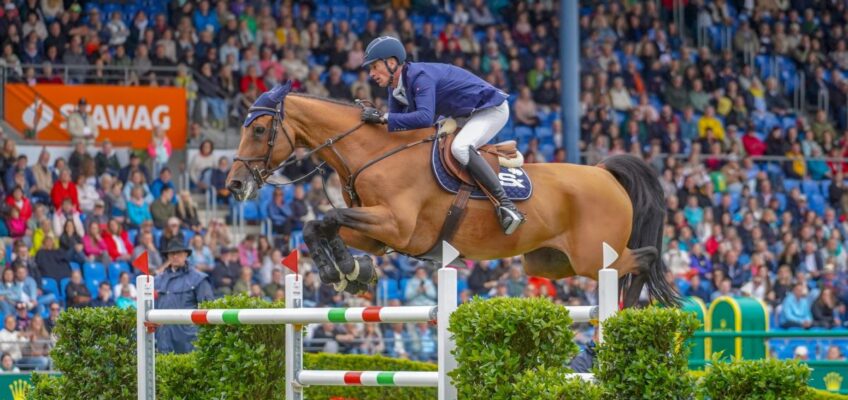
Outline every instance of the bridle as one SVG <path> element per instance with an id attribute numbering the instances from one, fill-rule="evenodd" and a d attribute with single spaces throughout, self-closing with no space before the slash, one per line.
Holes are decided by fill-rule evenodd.
<path id="1" fill-rule="evenodd" d="M 266 179 L 276 172 L 300 161 L 294 153 L 296 148 L 295 143 L 290 136 L 289 131 L 286 127 L 281 110 L 282 101 L 275 108 L 259 106 L 252 106 L 248 109 L 248 113 L 259 111 L 269 112 L 273 113 L 271 131 L 268 137 L 267 150 L 264 156 L 250 157 L 234 156 L 234 162 L 242 162 L 250 172 L 255 182 L 260 188 L 266 183 Z M 361 121 L 352 128 L 330 138 L 320 145 L 308 151 L 302 158 L 305 159 L 326 148 L 331 149 L 340 161 L 348 178 L 344 188 L 353 205 L 359 205 L 359 198 L 355 189 L 355 181 L 361 172 L 380 161 L 402 151 L 420 144 L 437 140 L 437 133 L 428 137 L 414 142 L 399 146 L 366 163 L 355 171 L 351 171 L 346 160 L 333 145 L 355 132 L 366 123 Z M 290 157 L 284 162 L 276 166 L 270 165 L 272 152 L 276 142 L 278 124 L 281 129 L 292 151 Z M 274 185 L 283 186 L 297 183 L 320 171 L 323 181 L 324 194 L 335 209 L 335 205 L 327 194 L 326 178 L 323 173 L 323 167 L 328 163 L 323 160 L 320 164 L 304 175 L 288 182 Z M 355 100 L 356 104 L 361 107 L 366 107 L 367 101 Z M 261 162 L 261 166 L 255 166 L 254 162 Z"/>

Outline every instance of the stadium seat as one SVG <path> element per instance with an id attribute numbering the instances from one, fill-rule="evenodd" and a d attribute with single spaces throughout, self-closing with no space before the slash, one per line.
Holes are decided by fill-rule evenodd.
<path id="1" fill-rule="evenodd" d="M 125 262 L 114 262 L 109 265 L 108 270 L 108 275 L 109 281 L 112 286 L 116 285 L 119 281 L 120 276 L 122 272 L 126 272 L 131 274 L 131 270 L 129 265 Z"/>
<path id="2" fill-rule="evenodd" d="M 824 213 L 826 206 L 826 202 L 823 196 L 819 194 L 816 194 L 808 197 L 810 209 L 814 211 L 817 215 L 822 216 Z"/>
<path id="3" fill-rule="evenodd" d="M 809 197 L 813 195 L 820 195 L 821 193 L 819 183 L 813 180 L 803 180 L 801 183 L 801 189 L 802 193 Z"/>
<path id="4" fill-rule="evenodd" d="M 784 187 L 784 189 L 787 195 L 795 188 L 800 188 L 800 181 L 795 179 L 785 179 L 783 183 Z"/>
<path id="5" fill-rule="evenodd" d="M 68 278 L 64 278 L 60 280 L 59 285 L 61 299 L 62 303 L 66 303 L 66 288 L 70 281 L 70 279 Z"/>
<path id="6" fill-rule="evenodd" d="M 57 298 L 61 298 L 61 293 L 57 282 L 54 278 L 44 277 L 42 279 L 42 288 L 45 293 L 50 293 L 54 294 Z"/>
<path id="7" fill-rule="evenodd" d="M 83 264 L 82 274 L 84 278 L 88 281 L 89 280 L 96 280 L 100 282 L 105 281 L 107 277 L 106 271 L 102 263 L 98 262 L 87 262 Z"/>
<path id="8" fill-rule="evenodd" d="M 517 126 L 514 131 L 515 131 L 515 135 L 518 139 L 520 143 L 527 143 L 530 138 L 534 137 L 534 133 L 532 128 L 525 126 Z"/>
<path id="9" fill-rule="evenodd" d="M 81 269 L 81 267 L 79 263 L 71 261 L 72 262 L 69 262 L 70 267 L 72 270 L 73 271 L 80 271 Z"/>

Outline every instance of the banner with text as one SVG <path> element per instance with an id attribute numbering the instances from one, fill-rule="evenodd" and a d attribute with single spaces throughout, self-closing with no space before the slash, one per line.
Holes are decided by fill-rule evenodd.
<path id="1" fill-rule="evenodd" d="M 75 110 L 80 99 L 84 97 L 88 105 L 88 113 L 96 124 L 99 132 L 97 142 L 107 138 L 116 143 L 128 143 L 138 149 L 146 148 L 151 139 L 153 127 L 159 126 L 165 129 L 174 149 L 185 148 L 187 124 L 186 96 L 183 88 L 161 88 L 91 85 L 77 85 L 71 86 L 47 84 L 28 86 L 24 84 L 6 84 L 5 89 L 5 117 L 8 123 L 21 132 L 35 132 L 34 140 L 68 141 L 73 139 L 67 130 L 66 117 Z"/>

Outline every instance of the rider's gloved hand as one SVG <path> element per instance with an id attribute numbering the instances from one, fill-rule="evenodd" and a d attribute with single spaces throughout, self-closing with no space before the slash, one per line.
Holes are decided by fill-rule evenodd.
<path id="1" fill-rule="evenodd" d="M 373 123 L 384 124 L 387 122 L 384 114 L 375 108 L 371 107 L 364 107 L 361 113 L 361 120 L 368 123 Z"/>

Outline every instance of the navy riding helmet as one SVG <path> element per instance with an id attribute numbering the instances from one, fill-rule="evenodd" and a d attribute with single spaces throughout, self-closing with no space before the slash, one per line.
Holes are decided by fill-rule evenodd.
<path id="1" fill-rule="evenodd" d="M 365 50 L 365 58 L 362 67 L 366 67 L 372 63 L 381 60 L 386 60 L 391 57 L 395 57 L 400 65 L 406 61 L 406 52 L 402 43 L 396 38 L 389 36 L 383 36 L 372 40 Z"/>

